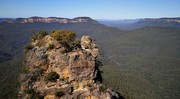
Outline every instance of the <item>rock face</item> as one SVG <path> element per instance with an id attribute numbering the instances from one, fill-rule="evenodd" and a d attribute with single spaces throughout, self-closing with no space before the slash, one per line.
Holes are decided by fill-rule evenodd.
<path id="1" fill-rule="evenodd" d="M 78 42 L 74 38 L 70 40 L 65 42 L 61 40 L 56 40 L 58 39 L 51 35 L 45 35 L 40 39 L 32 40 L 31 45 L 26 53 L 25 66 L 24 65 L 25 73 L 20 74 L 20 80 L 21 84 L 19 94 L 19 98 L 24 99 L 31 98 L 35 98 L 54 99 L 58 98 L 67 99 L 118 99 L 118 94 L 109 89 L 107 91 L 103 84 L 101 84 L 102 80 L 101 74 L 98 68 L 99 62 L 98 60 L 99 50 L 93 40 L 88 36 L 83 36 L 80 42 Z M 60 31 L 59 34 L 70 32 L 66 31 L 64 32 Z"/>
<path id="2" fill-rule="evenodd" d="M 7 18 L 3 20 L 1 20 L 7 23 L 98 23 L 98 22 L 88 17 L 79 17 L 71 19 L 67 18 L 50 17 L 45 18 L 43 17 L 32 17 L 28 18 L 23 18 L 11 19 L 7 19 Z"/>
<path id="3" fill-rule="evenodd" d="M 143 18 L 145 19 L 140 19 L 140 22 L 159 22 L 170 23 L 171 22 L 180 23 L 180 18 Z"/>

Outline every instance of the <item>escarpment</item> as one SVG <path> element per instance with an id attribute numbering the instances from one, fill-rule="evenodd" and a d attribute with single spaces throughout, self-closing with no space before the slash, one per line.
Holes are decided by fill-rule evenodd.
<path id="1" fill-rule="evenodd" d="M 32 98 L 33 99 L 43 98 L 46 99 L 103 99 L 119 99 L 119 95 L 115 92 L 101 84 L 102 80 L 101 74 L 98 66 L 102 64 L 98 61 L 99 51 L 94 41 L 88 36 L 84 36 L 79 40 L 75 38 L 75 33 L 71 31 L 67 30 L 57 30 L 48 35 L 46 32 L 40 32 L 32 37 L 32 42 L 25 47 L 26 58 L 25 59 L 23 72 L 20 76 L 20 82 L 21 82 L 19 94 L 19 98 L 24 99 Z"/>
<path id="2" fill-rule="evenodd" d="M 5 18 L 2 20 L 0 20 L 0 22 L 9 23 L 18 23 L 22 24 L 29 23 L 60 23 L 64 24 L 71 23 L 98 23 L 98 22 L 94 20 L 89 17 L 77 17 L 72 19 L 66 18 L 52 17 L 40 17 L 34 16 L 36 17 L 23 18 L 19 18 L 13 19 L 9 18 Z"/>

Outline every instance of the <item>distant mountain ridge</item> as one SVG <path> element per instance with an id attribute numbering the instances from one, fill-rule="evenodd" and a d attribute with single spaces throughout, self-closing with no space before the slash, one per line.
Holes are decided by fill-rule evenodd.
<path id="1" fill-rule="evenodd" d="M 132 22 L 132 19 L 129 19 L 129 21 L 127 20 L 122 22 L 122 21 L 101 21 L 99 22 L 108 26 L 116 27 L 123 30 L 133 30 L 143 28 L 143 27 L 154 26 L 167 27 L 180 28 L 180 17 L 176 17 L 178 18 L 142 18 L 138 20 L 133 20 Z M 130 20 L 131 22 L 131 23 L 129 22 Z"/>
<path id="2" fill-rule="evenodd" d="M 77 17 L 72 19 L 66 18 L 52 17 L 40 17 L 34 16 L 36 17 L 22 18 L 18 18 L 14 19 L 8 18 L 2 18 L 0 21 L 0 22 L 11 23 L 98 23 L 98 22 L 94 20 L 89 17 Z"/>
<path id="3" fill-rule="evenodd" d="M 180 23 L 180 17 L 176 17 L 178 18 L 148 18 L 140 19 L 139 22 L 145 22 L 149 21 L 154 22 L 173 22 Z"/>

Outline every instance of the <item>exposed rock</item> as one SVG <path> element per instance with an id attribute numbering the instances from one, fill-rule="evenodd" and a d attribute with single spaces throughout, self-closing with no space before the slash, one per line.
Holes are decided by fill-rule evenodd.
<path id="1" fill-rule="evenodd" d="M 108 88 L 107 91 L 107 99 L 123 99 L 117 94 L 119 93 L 117 93 L 112 90 Z"/>
<path id="2" fill-rule="evenodd" d="M 36 98 L 42 96 L 46 99 L 55 99 L 59 97 L 65 99 L 104 99 L 106 98 L 111 99 L 115 99 L 111 97 L 114 97 L 118 99 L 118 94 L 110 90 L 101 91 L 102 84 L 97 83 L 98 81 L 101 83 L 102 79 L 100 72 L 98 68 L 99 62 L 97 59 L 99 55 L 99 50 L 93 40 L 88 36 L 83 36 L 81 39 L 80 46 L 78 49 L 70 46 L 72 45 L 65 46 L 62 44 L 74 44 L 73 39 L 68 42 L 57 41 L 57 38 L 54 38 L 49 35 L 47 35 L 41 39 L 33 40 L 31 43 L 34 47 L 26 53 L 25 65 L 29 72 L 25 74 L 21 74 L 20 79 L 21 85 L 19 93 L 19 98 L 25 99 L 29 98 Z M 54 45 L 49 48 L 48 43 Z M 41 41 L 41 44 L 36 43 Z"/>
<path id="3" fill-rule="evenodd" d="M 91 37 L 87 36 L 83 36 L 81 39 L 81 45 L 82 49 L 83 49 L 87 52 L 91 53 L 91 54 L 94 58 L 98 57 L 99 53 L 99 50 L 93 40 L 89 38 Z"/>
<path id="4" fill-rule="evenodd" d="M 66 23 L 64 24 L 69 23 L 98 23 L 98 22 L 88 17 L 79 17 L 71 19 L 65 18 L 51 17 L 43 18 L 45 17 L 32 17 L 28 18 L 23 18 L 9 19 L 5 18 L 7 19 L 2 20 L 2 22 L 13 23 Z"/>

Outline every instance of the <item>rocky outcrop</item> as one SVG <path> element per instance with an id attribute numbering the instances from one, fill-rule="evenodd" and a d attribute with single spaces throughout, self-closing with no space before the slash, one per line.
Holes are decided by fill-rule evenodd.
<path id="1" fill-rule="evenodd" d="M 79 17 L 71 19 L 67 18 L 50 17 L 44 18 L 46 17 L 32 17 L 28 18 L 23 18 L 11 19 L 7 19 L 7 18 L 1 21 L 3 21 L 7 23 L 98 23 L 98 22 L 88 17 Z"/>
<path id="2" fill-rule="evenodd" d="M 180 18 L 143 18 L 145 19 L 140 19 L 140 22 L 158 22 L 171 23 L 180 23 Z"/>
<path id="3" fill-rule="evenodd" d="M 118 99 L 119 97 L 117 93 L 111 90 L 106 88 L 102 83 L 102 78 L 98 66 L 101 64 L 98 60 L 99 50 L 93 40 L 88 36 L 83 36 L 80 41 L 74 38 L 73 32 L 67 31 L 56 31 L 49 35 L 40 34 L 39 39 L 33 39 L 28 48 L 28 52 L 26 49 L 25 67 L 24 65 L 25 73 L 20 74 L 20 80 L 21 84 L 19 94 L 19 98 L 23 99 L 32 98 L 57 99 L 55 98 L 70 99 Z"/>

